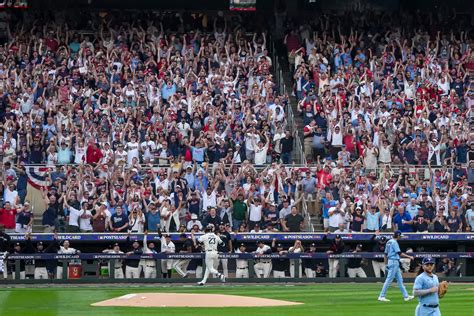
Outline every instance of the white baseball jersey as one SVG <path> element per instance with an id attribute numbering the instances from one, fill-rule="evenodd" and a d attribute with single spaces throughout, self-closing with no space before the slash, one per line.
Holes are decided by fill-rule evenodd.
<path id="1" fill-rule="evenodd" d="M 248 261 L 245 259 L 236 259 L 236 268 L 241 269 L 249 268 L 248 267 Z M 238 254 L 243 253 L 248 253 L 246 252 L 241 252 L 240 249 L 234 250 L 236 251 L 234 252 Z"/>
<path id="2" fill-rule="evenodd" d="M 175 246 L 173 242 L 171 241 L 167 244 L 166 245 L 166 241 L 165 237 L 162 237 L 161 240 L 161 252 L 174 253 L 175 253 Z"/>
<path id="3" fill-rule="evenodd" d="M 263 247 L 257 247 L 256 251 L 254 252 L 257 254 L 266 254 L 267 251 L 271 249 L 270 246 L 266 245 L 263 245 Z M 271 259 L 270 259 L 264 258 L 266 259 L 260 259 L 259 261 L 263 263 L 270 263 L 271 261 Z"/>
<path id="4" fill-rule="evenodd" d="M 199 242 L 204 244 L 204 250 L 207 251 L 217 251 L 217 246 L 218 244 L 222 244 L 223 242 L 218 236 L 213 233 L 206 233 L 206 234 L 199 237 L 198 240 Z"/>

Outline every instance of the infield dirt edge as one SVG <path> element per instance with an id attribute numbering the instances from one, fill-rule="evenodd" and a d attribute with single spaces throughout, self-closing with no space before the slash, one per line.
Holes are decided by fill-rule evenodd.
<path id="1" fill-rule="evenodd" d="M 282 306 L 300 305 L 304 303 L 263 298 L 232 295 L 216 294 L 176 293 L 131 293 L 122 296 L 94 303 L 90 306 L 125 307 L 212 307 L 259 307 Z"/>

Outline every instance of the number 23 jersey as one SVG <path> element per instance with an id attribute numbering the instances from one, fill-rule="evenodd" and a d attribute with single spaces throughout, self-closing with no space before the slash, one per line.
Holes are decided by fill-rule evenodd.
<path id="1" fill-rule="evenodd" d="M 204 235 L 203 235 L 198 238 L 198 241 L 204 244 L 204 247 L 205 251 L 217 251 L 217 247 L 219 243 L 222 243 L 222 241 L 218 236 L 213 233 L 208 233 Z"/>

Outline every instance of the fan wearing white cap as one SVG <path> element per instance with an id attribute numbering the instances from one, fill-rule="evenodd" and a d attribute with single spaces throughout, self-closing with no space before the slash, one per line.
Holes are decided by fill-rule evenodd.
<path id="1" fill-rule="evenodd" d="M 201 231 L 203 227 L 201 221 L 199 220 L 197 215 L 193 213 L 192 215 L 191 213 L 191 219 L 192 220 L 188 221 L 186 229 L 188 230 L 186 231 L 191 231 L 194 225 L 198 225 L 199 229 L 199 231 Z"/>

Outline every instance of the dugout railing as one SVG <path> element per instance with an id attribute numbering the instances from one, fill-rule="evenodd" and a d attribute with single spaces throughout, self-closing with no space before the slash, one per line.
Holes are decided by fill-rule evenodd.
<path id="1" fill-rule="evenodd" d="M 204 253 L 176 254 L 149 254 L 140 256 L 123 254 L 115 254 L 93 253 L 71 255 L 67 254 L 13 254 L 6 256 L 5 261 L 15 262 L 12 278 L 0 280 L 0 283 L 94 283 L 121 283 L 125 282 L 150 283 L 190 283 L 197 282 L 199 278 L 162 278 L 160 260 L 168 260 L 193 259 L 202 260 L 202 269 L 205 270 Z M 297 261 L 294 266 L 294 277 L 275 278 L 271 276 L 267 278 L 257 278 L 254 271 L 254 265 L 259 261 L 281 258 L 295 261 L 317 259 L 337 259 L 341 261 L 353 258 L 378 259 L 383 257 L 383 253 L 375 253 L 362 252 L 358 253 L 346 253 L 334 255 L 322 253 L 310 253 L 277 255 L 279 254 L 257 255 L 250 253 L 237 254 L 233 253 L 219 255 L 220 259 L 234 260 L 239 259 L 248 260 L 249 278 L 228 278 L 228 282 L 237 283 L 260 282 L 345 282 L 365 282 L 382 281 L 384 278 L 351 278 L 345 277 L 345 271 L 340 268 L 339 272 L 341 276 L 334 278 L 321 277 L 309 278 L 304 275 L 297 277 L 300 273 L 300 266 Z M 89 265 L 94 265 L 99 268 L 104 261 L 108 261 L 108 276 L 101 275 L 98 268 L 97 275 L 82 276 L 74 279 L 69 278 L 68 273 L 62 273 L 62 279 L 51 278 L 45 279 L 20 279 L 20 260 L 30 261 L 35 260 L 57 261 L 64 271 L 68 271 L 69 262 L 83 262 L 90 261 Z M 118 279 L 114 278 L 115 264 L 116 260 L 126 260 L 135 259 L 156 260 L 156 278 L 150 278 Z M 420 260 L 428 255 L 437 259 L 450 258 L 474 259 L 473 252 L 455 252 L 449 253 L 427 252 L 409 254 Z M 453 282 L 474 282 L 474 276 L 442 277 Z M 209 282 L 214 283 L 221 281 L 211 278 Z M 408 280 L 412 279 L 414 275 L 412 275 Z"/>

